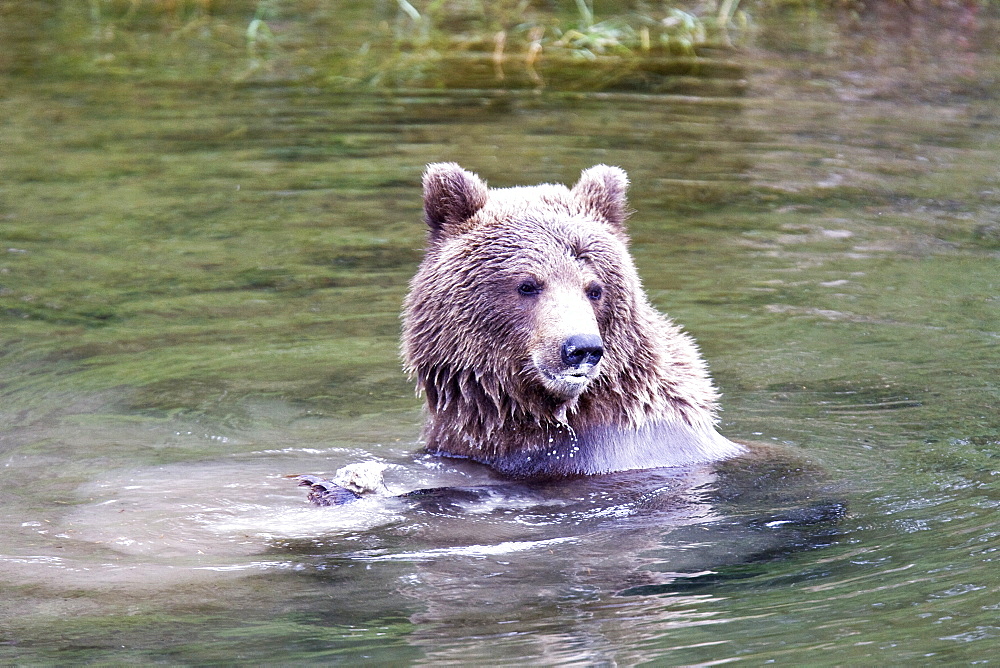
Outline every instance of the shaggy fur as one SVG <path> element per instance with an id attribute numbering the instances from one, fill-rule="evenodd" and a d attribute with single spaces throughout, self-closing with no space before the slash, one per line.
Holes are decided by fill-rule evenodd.
<path id="1" fill-rule="evenodd" d="M 405 364 L 427 399 L 426 448 L 429 452 L 479 461 L 515 478 L 540 478 L 681 465 L 725 459 L 743 453 L 743 447 L 722 437 L 715 428 L 718 395 L 693 340 L 648 303 L 628 250 L 625 230 L 627 177 L 622 169 L 601 165 L 585 170 L 572 190 L 558 184 L 490 190 L 479 177 L 451 163 L 429 165 L 424 177 L 424 205 L 429 234 L 428 248 L 405 302 L 402 348 Z M 591 344 L 582 354 L 572 355 L 580 341 Z"/>

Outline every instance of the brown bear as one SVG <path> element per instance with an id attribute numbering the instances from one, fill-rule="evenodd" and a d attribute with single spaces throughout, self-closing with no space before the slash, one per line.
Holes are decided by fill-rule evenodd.
<path id="1" fill-rule="evenodd" d="M 425 221 L 429 228 L 428 247 L 405 300 L 402 348 L 405 365 L 426 398 L 427 416 L 425 435 L 427 452 L 478 461 L 510 477 L 536 479 L 677 466 L 723 460 L 744 453 L 746 448 L 723 437 L 716 429 L 717 393 L 693 339 L 649 304 L 628 250 L 626 230 L 628 177 L 622 169 L 601 164 L 584 171 L 574 188 L 550 184 L 492 190 L 476 175 L 452 163 L 429 164 L 423 177 Z"/>

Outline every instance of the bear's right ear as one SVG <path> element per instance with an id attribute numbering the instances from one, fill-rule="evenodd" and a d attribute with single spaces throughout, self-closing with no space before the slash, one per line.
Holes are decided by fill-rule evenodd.
<path id="1" fill-rule="evenodd" d="M 620 168 L 601 164 L 583 171 L 579 180 L 572 190 L 572 194 L 587 212 L 605 221 L 615 228 L 622 229 L 629 213 L 626 195 L 629 183 L 626 172 Z"/>
<path id="2" fill-rule="evenodd" d="M 434 163 L 428 165 L 423 176 L 423 191 L 425 220 L 430 229 L 432 241 L 436 241 L 462 231 L 463 224 L 485 206 L 488 195 L 488 187 L 477 175 L 463 169 L 455 163 Z"/>

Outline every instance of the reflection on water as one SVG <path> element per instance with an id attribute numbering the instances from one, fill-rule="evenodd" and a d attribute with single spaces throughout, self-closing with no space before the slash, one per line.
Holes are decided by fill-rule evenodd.
<path id="1" fill-rule="evenodd" d="M 591 93 L 579 82 L 503 91 L 490 82 L 492 63 L 451 78 L 452 89 L 335 93 L 321 85 L 188 83 L 176 72 L 138 82 L 95 60 L 83 68 L 104 78 L 70 78 L 53 71 L 55 43 L 36 29 L 60 18 L 35 3 L 21 3 L 3 29 L 19 38 L 0 58 L 0 395 L 0 618 L 0 658 L 21 662 L 357 661 L 395 663 L 697 663 L 732 660 L 836 663 L 962 662 L 983 659 L 1000 634 L 996 574 L 998 311 L 998 125 L 993 17 L 972 4 L 947 14 L 863 15 L 860 24 L 816 15 L 761 23 L 755 39 L 702 72 L 634 72 Z M 632 247 L 650 298 L 696 335 L 724 393 L 724 432 L 728 437 L 793 446 L 789 452 L 726 469 L 639 473 L 529 488 L 506 485 L 478 467 L 414 455 L 422 417 L 397 360 L 398 307 L 423 246 L 418 181 L 425 162 L 457 160 L 500 186 L 572 179 L 597 161 L 621 164 L 632 176 Z M 313 509 L 287 474 L 329 474 L 345 464 L 381 460 L 392 493 L 447 486 L 460 489 L 407 499 L 371 498 L 343 508 Z"/>

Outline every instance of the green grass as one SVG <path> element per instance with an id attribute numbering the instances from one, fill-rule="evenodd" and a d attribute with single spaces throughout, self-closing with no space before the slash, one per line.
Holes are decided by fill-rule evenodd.
<path id="1" fill-rule="evenodd" d="M 388 3 L 326 3 L 315 0 L 238 0 L 226 3 L 209 0 L 91 0 L 56 3 L 46 20 L 47 32 L 62 44 L 44 59 L 49 74 L 72 73 L 188 79 L 269 80 L 313 80 L 336 86 L 413 86 L 441 84 L 432 74 L 445 61 L 459 57 L 487 63 L 498 84 L 545 85 L 549 71 L 584 67 L 605 58 L 621 62 L 698 55 L 701 48 L 730 46 L 749 30 L 750 21 L 737 0 L 597 6 L 590 0 L 567 0 L 557 3 L 508 0 L 486 3 L 470 0 L 398 0 Z"/>

